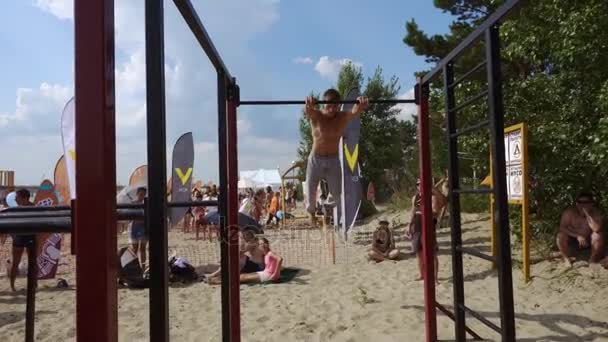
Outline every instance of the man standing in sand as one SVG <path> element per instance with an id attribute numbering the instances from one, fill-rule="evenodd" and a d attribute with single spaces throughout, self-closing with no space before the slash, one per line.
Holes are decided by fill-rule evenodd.
<path id="1" fill-rule="evenodd" d="M 30 248 L 34 243 L 35 235 L 27 235 L 15 234 L 11 236 L 13 241 L 12 250 L 12 263 L 9 272 L 10 286 L 13 291 L 16 291 L 15 285 L 15 281 L 19 271 L 18 269 L 24 250 L 27 250 L 28 258 L 33 256 L 29 255 Z M 30 206 L 35 205 L 30 200 L 30 192 L 25 189 L 21 189 L 16 192 L 16 202 L 18 206 Z"/>
<path id="2" fill-rule="evenodd" d="M 146 263 L 147 255 L 146 253 L 147 243 L 149 239 L 148 236 L 149 235 L 146 229 L 145 221 L 142 219 L 136 219 L 131 222 L 129 229 L 129 243 L 130 243 L 132 252 L 139 257 L 139 259 L 142 269 L 146 269 Z M 137 189 L 136 197 L 133 201 L 133 203 L 143 203 L 147 193 L 147 189 L 145 187 L 141 187 Z"/>
<path id="3" fill-rule="evenodd" d="M 340 199 L 342 182 L 342 171 L 339 156 L 339 142 L 349 122 L 364 111 L 368 105 L 368 98 L 363 96 L 357 98 L 359 104 L 355 104 L 350 112 L 340 112 L 338 103 L 325 104 L 321 110 L 317 109 L 316 99 L 311 96 L 306 98 L 304 112 L 306 117 L 310 122 L 313 144 L 306 168 L 306 179 L 308 194 L 308 201 L 307 208 L 312 224 L 316 225 L 315 207 L 317 187 L 322 178 L 328 182 L 329 191 L 334 199 L 334 203 L 338 203 Z M 340 93 L 334 89 L 327 89 L 323 95 L 323 101 L 340 101 Z"/>
<path id="4" fill-rule="evenodd" d="M 568 267 L 572 266 L 569 250 L 571 246 L 580 249 L 592 248 L 589 263 L 597 263 L 602 258 L 602 254 L 604 250 L 604 239 L 602 229 L 602 224 L 603 218 L 600 212 L 595 206 L 595 202 L 592 194 L 583 192 L 577 196 L 575 205 L 564 210 L 561 216 L 559 230 L 557 236 L 557 243 L 561 256 Z"/>

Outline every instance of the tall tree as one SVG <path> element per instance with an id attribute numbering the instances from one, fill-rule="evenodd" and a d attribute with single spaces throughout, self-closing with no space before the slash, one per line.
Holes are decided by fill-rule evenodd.
<path id="1" fill-rule="evenodd" d="M 526 121 L 529 127 L 529 158 L 531 169 L 530 181 L 534 207 L 538 220 L 537 231 L 554 231 L 560 210 L 572 203 L 573 198 L 580 190 L 590 190 L 603 199 L 602 205 L 607 205 L 608 183 L 604 182 L 608 169 L 608 61 L 608 2 L 604 0 L 563 1 L 559 0 L 527 1 L 501 25 L 502 57 L 504 83 L 505 125 Z M 435 6 L 456 16 L 447 34 L 430 36 L 424 33 L 413 20 L 407 21 L 404 42 L 429 61 L 436 61 L 445 55 L 503 1 L 485 0 L 435 0 Z M 478 135 L 459 140 L 459 149 L 466 154 L 485 159 L 472 165 L 480 175 L 487 171 L 487 136 Z M 461 102 L 485 88 L 485 74 L 483 70 L 456 88 L 456 98 Z M 431 109 L 437 120 L 431 120 L 437 131 L 443 129 L 445 111 L 441 94 L 442 83 L 436 81 L 431 92 Z M 480 102 L 458 114 L 458 125 L 464 126 L 484 118 L 487 112 L 487 104 Z M 458 59 L 456 67 L 457 77 L 482 59 L 482 42 Z"/>

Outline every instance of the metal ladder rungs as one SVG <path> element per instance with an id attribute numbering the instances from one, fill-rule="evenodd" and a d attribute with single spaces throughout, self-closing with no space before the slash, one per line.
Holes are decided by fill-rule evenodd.
<path id="1" fill-rule="evenodd" d="M 478 189 L 454 189 L 452 190 L 456 193 L 463 194 L 489 194 L 493 193 L 493 189 L 491 188 L 480 188 Z"/>
<path id="2" fill-rule="evenodd" d="M 492 262 L 496 262 L 496 258 L 492 256 L 488 255 L 485 254 L 474 249 L 475 248 L 471 248 L 460 246 L 456 246 L 456 249 L 464 253 Z"/>
<path id="3" fill-rule="evenodd" d="M 495 331 L 500 334 L 502 334 L 502 330 L 501 327 L 490 321 L 486 318 L 480 314 L 464 305 L 465 304 L 459 304 L 459 307 L 469 314 Z"/>
<path id="4" fill-rule="evenodd" d="M 478 94 L 466 100 L 462 103 L 454 107 L 449 109 L 448 113 L 455 113 L 466 107 L 471 104 L 488 95 L 489 91 L 486 89 Z"/>

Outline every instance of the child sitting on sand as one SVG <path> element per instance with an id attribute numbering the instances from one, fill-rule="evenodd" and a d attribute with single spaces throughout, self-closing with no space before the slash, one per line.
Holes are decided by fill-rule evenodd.
<path id="1" fill-rule="evenodd" d="M 389 221 L 380 221 L 378 226 L 373 234 L 372 241 L 372 246 L 368 254 L 369 260 L 373 260 L 377 262 L 383 261 L 386 259 L 395 260 L 399 255 L 399 250 L 395 248 L 394 236 L 391 229 L 389 227 Z"/>

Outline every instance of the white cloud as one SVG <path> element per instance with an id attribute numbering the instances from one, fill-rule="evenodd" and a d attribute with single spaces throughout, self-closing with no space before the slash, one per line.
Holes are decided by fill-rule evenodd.
<path id="1" fill-rule="evenodd" d="M 310 64 L 314 63 L 313 59 L 310 57 L 297 57 L 292 60 L 292 62 L 295 64 Z"/>
<path id="2" fill-rule="evenodd" d="M 169 152 L 173 147 L 172 143 L 184 132 L 193 131 L 195 140 L 195 174 L 202 179 L 217 178 L 217 108 L 215 71 L 174 5 L 167 1 L 165 8 L 165 62 L 167 145 Z M 119 182 L 125 183 L 134 168 L 146 162 L 145 119 L 146 110 L 145 41 L 144 0 L 120 0 L 115 2 L 116 70 L 117 176 Z M 232 0 L 228 1 L 192 1 L 222 57 L 232 73 L 240 77 L 241 87 L 262 92 L 272 89 L 272 85 L 266 83 L 269 74 L 257 64 L 256 57 L 249 48 L 251 39 L 269 29 L 279 18 L 279 0 Z M 263 155 L 261 164 L 269 163 L 274 165 L 273 159 L 293 159 L 297 149 L 296 142 L 290 145 L 276 140 L 262 143 L 280 146 L 254 148 L 245 144 L 260 142 L 249 138 L 263 122 L 251 122 L 239 117 L 239 147 L 247 149 L 249 161 L 239 160 L 240 166 L 245 167 Z M 60 19 L 73 19 L 73 0 L 35 0 L 36 6 Z M 0 130 L 5 125 L 11 126 L 15 120 L 15 114 L 4 115 L 5 109 L 0 107 Z M 58 108 L 56 121 L 49 122 L 50 130 L 59 137 L 59 119 L 62 105 Z M 234 26 L 233 22 L 239 22 L 238 28 Z M 309 65 L 315 63 L 311 58 Z M 262 136 L 268 133 L 258 132 Z M 168 165 L 171 159 L 168 153 Z M 33 101 L 33 94 L 28 98 Z"/>
<path id="3" fill-rule="evenodd" d="M 322 56 L 316 64 L 315 69 L 321 76 L 331 80 L 335 80 L 339 73 L 341 66 L 346 65 L 344 64 L 352 63 L 356 66 L 361 67 L 363 63 L 357 62 L 347 58 L 337 59 L 332 59 L 328 56 Z"/>
<path id="4" fill-rule="evenodd" d="M 73 19 L 73 0 L 36 0 L 36 6 L 45 11 L 50 13 L 54 15 L 60 19 Z"/>
<path id="5" fill-rule="evenodd" d="M 252 127 L 252 123 L 249 120 L 245 119 L 239 119 L 241 120 L 237 120 L 237 130 L 239 135 L 244 135 L 249 133 Z"/>
<path id="6" fill-rule="evenodd" d="M 15 109 L 14 113 L 0 113 L 0 128 L 6 128 L 4 135 L 21 133 L 25 130 L 34 133 L 58 131 L 61 114 L 64 106 L 71 97 L 73 92 L 69 87 L 57 84 L 42 83 L 38 89 L 26 88 L 17 88 L 16 95 Z"/>
<path id="7" fill-rule="evenodd" d="M 9 114 L 4 113 L 0 113 L 0 128 L 8 126 L 10 117 Z"/>
<path id="8" fill-rule="evenodd" d="M 404 104 L 397 104 L 395 107 L 401 111 L 397 118 L 402 121 L 409 121 L 413 120 L 413 115 L 417 114 L 418 108 L 417 104 L 409 103 Z M 408 91 L 399 95 L 397 99 L 414 99 L 415 94 L 415 90 L 413 88 Z"/>

